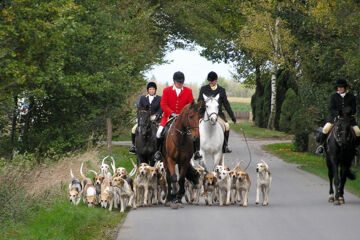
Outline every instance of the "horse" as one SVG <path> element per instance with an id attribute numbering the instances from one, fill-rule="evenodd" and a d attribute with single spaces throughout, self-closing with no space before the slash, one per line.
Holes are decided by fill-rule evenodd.
<path id="1" fill-rule="evenodd" d="M 347 178 L 351 180 L 355 180 L 355 175 L 350 171 L 351 163 L 355 156 L 355 140 L 356 138 L 351 126 L 350 123 L 351 118 L 345 115 L 345 117 L 339 117 L 334 124 L 334 126 L 327 139 L 326 156 L 326 162 L 328 169 L 328 175 L 330 184 L 329 197 L 328 202 L 335 202 L 336 205 L 340 205 L 345 203 L 344 198 L 344 188 Z M 335 197 L 334 199 L 333 181 L 335 186 Z M 340 168 L 340 178 L 339 175 L 339 166 Z"/>
<path id="2" fill-rule="evenodd" d="M 156 138 L 157 126 L 156 122 L 150 120 L 151 113 L 149 105 L 144 108 L 138 108 L 137 113 L 138 126 L 135 133 L 135 145 L 137 153 L 137 164 L 146 163 L 154 166 L 155 163 L 154 158 L 154 154 L 157 149 L 156 142 Z"/>
<path id="3" fill-rule="evenodd" d="M 224 126 L 222 126 L 218 120 L 217 122 L 218 117 L 219 105 L 218 101 L 219 97 L 219 93 L 214 97 L 207 97 L 204 93 L 203 95 L 206 109 L 202 121 L 201 119 L 199 124 L 200 140 L 200 152 L 203 157 L 200 163 L 205 168 L 207 172 L 213 171 L 215 166 L 219 164 L 223 157 L 223 152 L 222 150 L 224 138 Z"/>
<path id="4" fill-rule="evenodd" d="M 168 191 L 167 200 L 171 205 L 172 208 L 176 208 L 180 205 L 185 192 L 185 177 L 195 185 L 198 183 L 198 173 L 190 163 L 192 157 L 194 153 L 194 140 L 200 137 L 199 132 L 199 124 L 200 116 L 199 109 L 201 105 L 201 101 L 197 104 L 193 101 L 185 106 L 170 127 L 161 150 L 166 171 L 166 177 L 168 184 Z M 177 176 L 175 170 L 176 163 L 178 165 L 179 173 L 179 180 L 177 181 Z M 177 189 L 177 182 L 179 186 L 179 189 Z"/>

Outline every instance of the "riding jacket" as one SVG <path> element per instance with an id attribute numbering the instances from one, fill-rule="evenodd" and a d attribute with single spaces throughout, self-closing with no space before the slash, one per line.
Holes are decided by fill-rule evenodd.
<path id="1" fill-rule="evenodd" d="M 344 114 L 344 109 L 347 107 L 350 115 L 351 116 L 355 116 L 356 113 L 356 100 L 355 96 L 351 93 L 350 92 L 346 92 L 345 96 L 343 97 L 338 93 L 336 93 L 332 94 L 330 101 L 330 115 L 327 121 L 327 122 L 334 123 L 334 120 L 339 116 L 343 116 Z M 355 117 L 351 119 L 351 125 L 356 125 L 356 122 Z"/>
<path id="2" fill-rule="evenodd" d="M 194 100 L 193 96 L 192 91 L 190 88 L 186 87 L 182 87 L 182 88 L 180 93 L 178 97 L 175 88 L 175 86 L 171 86 L 164 89 L 160 104 L 162 109 L 164 113 L 162 119 L 160 123 L 160 126 L 165 126 L 167 122 L 169 117 L 172 113 L 179 114 L 181 114 L 180 113 L 184 107 L 186 105 Z"/>
<path id="3" fill-rule="evenodd" d="M 140 97 L 139 103 L 139 107 L 144 108 L 148 105 L 150 106 L 151 114 L 152 115 L 161 115 L 163 111 L 162 110 L 160 105 L 161 97 L 157 95 L 154 96 L 154 98 L 150 104 L 149 97 L 149 95 L 144 96 L 144 95 Z"/>
<path id="4" fill-rule="evenodd" d="M 236 120 L 236 119 L 229 103 L 227 97 L 226 92 L 224 88 L 218 85 L 217 86 L 215 90 L 212 90 L 210 85 L 208 84 L 209 85 L 202 86 L 199 94 L 198 101 L 202 100 L 202 105 L 200 109 L 200 113 L 202 117 L 205 112 L 205 102 L 203 96 L 204 93 L 207 97 L 215 97 L 218 93 L 219 95 L 219 101 L 218 99 L 219 106 L 219 110 L 218 114 L 223 120 L 227 122 L 227 118 L 226 120 L 224 113 L 222 111 L 223 104 L 230 117 L 235 124 Z"/>

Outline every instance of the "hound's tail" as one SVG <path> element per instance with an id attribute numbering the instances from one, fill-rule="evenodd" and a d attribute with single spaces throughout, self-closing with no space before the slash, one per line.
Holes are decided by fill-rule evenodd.
<path id="1" fill-rule="evenodd" d="M 82 172 L 84 162 L 83 161 L 80 168 L 80 172 L 81 178 L 82 176 L 85 180 L 86 176 L 83 174 L 83 170 Z"/>
<path id="2" fill-rule="evenodd" d="M 75 178 L 73 174 L 71 167 L 70 170 L 70 174 L 72 179 L 74 179 Z"/>
<path id="3" fill-rule="evenodd" d="M 198 184 L 199 174 L 194 168 L 193 166 L 189 165 L 188 169 L 187 170 L 186 175 L 185 177 L 195 185 L 197 185 Z"/>

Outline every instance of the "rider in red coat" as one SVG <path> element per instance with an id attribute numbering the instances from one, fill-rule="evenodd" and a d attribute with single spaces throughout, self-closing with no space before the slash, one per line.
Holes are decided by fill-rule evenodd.
<path id="1" fill-rule="evenodd" d="M 194 100 L 192 92 L 190 88 L 183 86 L 185 78 L 182 72 L 179 71 L 174 73 L 173 77 L 174 85 L 166 88 L 163 90 L 163 94 L 161 100 L 160 105 L 164 113 L 158 130 L 156 135 L 157 139 L 157 144 L 158 150 L 155 154 L 154 157 L 156 161 L 161 160 L 161 155 L 160 151 L 162 143 L 162 139 L 161 135 L 164 127 L 170 118 L 177 116 L 182 110 L 186 104 L 190 103 Z"/>

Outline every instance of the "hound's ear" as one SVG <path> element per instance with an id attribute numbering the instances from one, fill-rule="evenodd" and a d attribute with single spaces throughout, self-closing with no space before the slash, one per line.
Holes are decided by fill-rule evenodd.
<path id="1" fill-rule="evenodd" d="M 110 181 L 109 184 L 110 186 L 114 186 L 112 184 L 112 181 Z"/>
<path id="2" fill-rule="evenodd" d="M 269 168 L 267 163 L 262 159 L 261 160 L 264 164 L 266 167 L 267 168 Z"/>
<path id="3" fill-rule="evenodd" d="M 213 180 L 216 185 L 217 182 L 217 178 L 214 174 L 214 180 Z"/>

